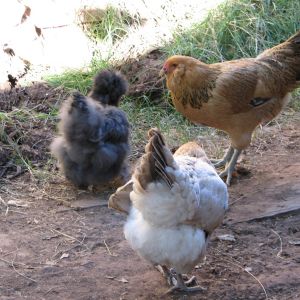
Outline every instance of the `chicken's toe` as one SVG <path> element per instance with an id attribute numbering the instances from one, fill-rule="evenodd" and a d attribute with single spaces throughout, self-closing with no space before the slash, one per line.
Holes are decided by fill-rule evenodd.
<path id="1" fill-rule="evenodd" d="M 184 282 L 186 286 L 191 286 L 189 285 L 197 284 L 196 278 L 197 277 L 193 276 L 190 278 L 187 277 L 187 275 L 183 276 L 184 274 L 182 275 L 184 280 L 185 280 Z"/>
<path id="2" fill-rule="evenodd" d="M 226 152 L 223 158 L 221 159 L 212 159 L 211 161 L 215 168 L 219 168 L 224 166 L 231 160 L 234 153 L 234 149 L 231 145 Z"/>
<path id="3" fill-rule="evenodd" d="M 192 284 L 190 283 L 195 282 L 195 276 L 192 276 L 189 280 L 185 282 L 181 274 L 177 274 L 177 280 L 176 284 L 167 291 L 166 294 L 169 294 L 175 292 L 188 292 L 186 293 L 192 292 L 196 292 L 206 290 L 206 288 L 202 287 L 199 285 L 190 287 L 186 285 Z"/>
<path id="4" fill-rule="evenodd" d="M 176 273 L 174 269 L 170 269 L 170 270 L 165 266 L 158 265 L 154 267 L 167 279 L 167 282 L 169 286 L 175 286 L 177 283 L 176 277 Z"/>
<path id="5" fill-rule="evenodd" d="M 225 170 L 218 174 L 222 178 L 228 177 L 226 179 L 226 183 L 229 187 L 231 182 L 233 171 L 234 173 L 236 163 L 241 152 L 241 150 L 237 150 L 235 149 L 231 159 L 229 163 L 226 165 Z"/>

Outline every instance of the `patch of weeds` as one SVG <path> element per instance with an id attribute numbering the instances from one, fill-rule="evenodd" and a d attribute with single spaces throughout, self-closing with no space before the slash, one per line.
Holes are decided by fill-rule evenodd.
<path id="1" fill-rule="evenodd" d="M 16 108 L 9 112 L 1 112 L 0 115 L 0 177 L 17 173 L 21 170 L 25 171 L 26 170 L 33 174 L 34 168 L 38 168 L 42 166 L 44 162 L 48 160 L 50 155 L 48 147 L 52 139 L 52 133 L 55 129 L 57 118 L 57 109 L 53 108 L 49 114 L 24 108 Z"/>
<path id="2" fill-rule="evenodd" d="M 300 1 L 296 0 L 283 1 L 285 0 L 262 1 L 252 0 L 241 0 L 235 1 L 231 0 L 226 2 L 210 12 L 205 20 L 199 24 L 194 25 L 191 29 L 185 32 L 179 32 L 175 34 L 173 43 L 166 46 L 163 50 L 168 56 L 175 54 L 181 54 L 195 57 L 202 60 L 207 63 L 211 63 L 226 60 L 230 60 L 243 57 L 255 57 L 265 49 L 273 46 L 281 42 L 289 37 L 300 28 L 300 23 L 299 15 L 300 7 Z"/>
<path id="3" fill-rule="evenodd" d="M 166 101 L 159 105 L 154 105 L 149 98 L 145 96 L 137 101 L 127 97 L 121 103 L 121 107 L 127 114 L 130 123 L 132 127 L 131 134 L 132 151 L 134 155 L 140 155 L 140 152 L 144 152 L 143 148 L 148 140 L 147 133 L 150 128 L 156 127 L 160 129 L 165 137 L 170 148 L 178 147 L 180 145 L 191 140 L 195 140 L 199 135 L 206 134 L 215 130 L 210 128 L 197 126 L 193 124 L 176 111 L 174 107 Z"/>
<path id="4" fill-rule="evenodd" d="M 92 85 L 93 79 L 94 77 L 99 71 L 108 67 L 108 62 L 101 60 L 96 60 L 95 58 L 87 70 L 74 69 L 66 71 L 61 74 L 57 74 L 49 75 L 44 78 L 49 84 L 55 87 L 62 87 L 67 90 L 75 90 L 79 91 L 85 95 L 87 94 L 90 89 Z"/>
<path id="5" fill-rule="evenodd" d="M 140 24 L 141 20 L 140 20 L 139 16 L 133 16 L 127 11 L 118 9 L 109 5 L 105 10 L 97 9 L 87 9 L 82 11 L 81 13 L 85 26 L 85 30 L 89 38 L 97 42 L 102 41 L 109 40 L 113 43 L 121 38 L 126 35 L 129 27 L 131 26 Z"/>
<path id="6" fill-rule="evenodd" d="M 289 104 L 289 108 L 290 106 L 293 110 L 297 111 L 300 111 L 300 89 L 298 89 L 292 93 L 292 98 Z"/>

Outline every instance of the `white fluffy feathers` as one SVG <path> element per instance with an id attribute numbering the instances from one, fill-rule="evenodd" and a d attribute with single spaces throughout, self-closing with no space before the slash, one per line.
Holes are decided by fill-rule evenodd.
<path id="1" fill-rule="evenodd" d="M 188 143 L 180 147 L 173 156 L 165 144 L 163 137 L 157 129 L 150 129 L 149 134 L 149 141 L 144 155 L 141 160 L 132 177 L 132 181 L 125 186 L 118 189 L 116 193 L 111 196 L 109 202 L 110 207 L 129 213 L 124 229 L 125 236 L 133 249 L 137 251 L 140 255 L 153 264 L 157 264 L 175 268 L 178 273 L 189 272 L 204 256 L 208 237 L 216 227 L 221 224 L 228 205 L 228 198 L 227 187 L 217 174 L 199 145 L 193 142 Z M 119 209 L 124 206 L 128 209 Z"/>

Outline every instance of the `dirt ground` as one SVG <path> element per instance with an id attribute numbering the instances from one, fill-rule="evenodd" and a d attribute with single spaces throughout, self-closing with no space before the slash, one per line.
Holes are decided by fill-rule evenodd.
<path id="1" fill-rule="evenodd" d="M 112 189 L 94 192 L 77 190 L 60 176 L 54 168 L 52 178 L 33 177 L 27 172 L 22 174 L 16 166 L 9 165 L 10 161 L 3 156 L 9 152 L 3 150 L 0 184 L 0 299 L 130 299 L 271 299 L 275 300 L 300 299 L 300 118 L 300 114 L 291 114 L 285 113 L 281 122 L 257 131 L 254 141 L 242 158 L 240 165 L 246 169 L 241 169 L 229 190 L 230 196 L 230 207 L 223 225 L 214 233 L 209 245 L 206 259 L 194 269 L 192 273 L 206 290 L 192 295 L 175 294 L 171 295 L 164 295 L 168 287 L 164 279 L 154 268 L 132 251 L 124 238 L 122 228 L 126 217 L 107 208 L 107 200 Z M 39 124 L 30 129 L 36 142 L 41 136 L 34 136 L 38 132 L 45 137 L 33 153 L 34 167 L 45 166 L 46 159 L 43 154 L 54 129 Z M 48 96 L 36 101 L 43 112 L 47 112 L 47 102 L 55 101 L 51 93 L 42 92 Z M 23 90 L 16 99 L 24 104 L 29 91 Z M 214 137 L 213 143 L 224 143 L 224 136 L 219 136 L 220 141 Z M 30 143 L 29 136 L 24 136 L 23 143 Z M 10 135 L 15 135 L 12 125 Z M 12 107 L 4 107 L 8 112 Z"/>

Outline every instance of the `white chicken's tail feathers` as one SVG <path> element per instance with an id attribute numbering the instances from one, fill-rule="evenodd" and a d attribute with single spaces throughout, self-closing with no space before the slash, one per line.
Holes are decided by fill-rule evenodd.
<path id="1" fill-rule="evenodd" d="M 134 178 L 140 183 L 141 187 L 145 190 L 148 184 L 155 181 L 163 181 L 171 188 L 173 184 L 173 179 L 170 174 L 166 173 L 166 167 L 174 167 L 175 162 L 172 154 L 168 147 L 167 147 L 163 137 L 159 130 L 155 128 L 151 128 L 148 132 L 149 141 L 145 148 L 145 153 L 142 158 L 139 165 L 134 174 Z"/>

